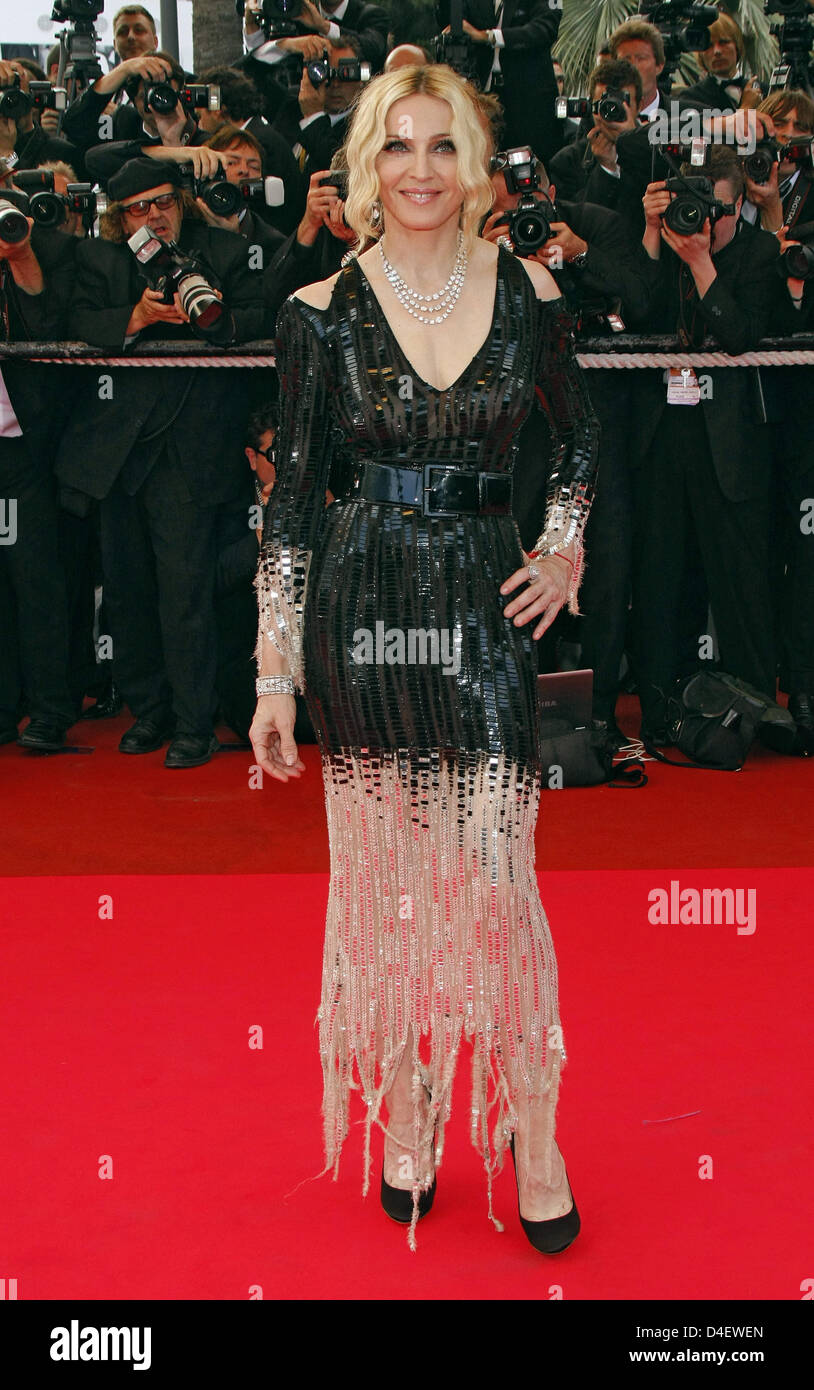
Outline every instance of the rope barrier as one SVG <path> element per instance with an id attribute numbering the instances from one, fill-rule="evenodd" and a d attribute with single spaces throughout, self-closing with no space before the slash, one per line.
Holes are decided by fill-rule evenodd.
<path id="1" fill-rule="evenodd" d="M 585 369 L 635 370 L 691 367 L 696 368 L 796 367 L 814 365 L 814 334 L 801 334 L 789 339 L 766 338 L 756 350 L 734 357 L 719 350 L 678 351 L 674 337 L 626 334 L 620 338 L 590 338 L 577 342 L 577 361 Z M 143 367 L 270 369 L 275 366 L 274 343 L 267 340 L 242 345 L 234 350 L 196 344 L 192 353 L 189 343 L 170 340 L 142 343 L 138 350 L 123 356 L 108 356 L 85 343 L 0 343 L 0 366 L 4 360 L 29 360 L 51 365 L 120 368 Z"/>

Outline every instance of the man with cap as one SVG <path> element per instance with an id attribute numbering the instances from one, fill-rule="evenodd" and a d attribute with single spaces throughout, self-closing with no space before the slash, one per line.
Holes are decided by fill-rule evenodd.
<path id="1" fill-rule="evenodd" d="M 172 739 L 164 764 L 175 769 L 208 763 L 217 746 L 213 733 L 216 657 L 212 601 L 216 561 L 216 510 L 240 496 L 243 468 L 241 444 L 248 412 L 248 372 L 233 369 L 154 367 L 90 371 L 64 433 L 56 469 L 66 497 L 100 499 L 103 574 L 112 641 L 114 678 L 137 721 L 119 743 L 122 753 L 149 753 Z M 101 239 L 79 244 L 76 259 L 76 282 L 69 314 L 69 336 L 96 345 L 111 355 L 157 338 L 187 339 L 195 353 L 195 335 L 224 346 L 262 336 L 261 279 L 252 269 L 246 239 L 200 222 L 190 195 L 181 188 L 177 165 L 143 157 L 130 161 L 109 182 L 110 204 L 101 221 Z M 150 282 L 127 241 L 144 227 L 158 241 L 177 243 L 179 257 L 188 257 L 218 300 L 204 290 L 205 302 L 219 316 L 207 327 L 193 326 L 182 303 L 195 315 L 180 284 L 173 294 Z"/>

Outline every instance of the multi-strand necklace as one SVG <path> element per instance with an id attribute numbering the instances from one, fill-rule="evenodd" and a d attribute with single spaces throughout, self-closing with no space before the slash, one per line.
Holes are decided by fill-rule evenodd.
<path id="1" fill-rule="evenodd" d="M 438 324 L 444 321 L 454 309 L 464 284 L 468 258 L 463 233 L 459 230 L 456 259 L 446 285 L 436 293 L 423 295 L 408 285 L 388 260 L 381 240 L 379 246 L 384 272 L 399 301 L 409 314 L 424 324 Z"/>

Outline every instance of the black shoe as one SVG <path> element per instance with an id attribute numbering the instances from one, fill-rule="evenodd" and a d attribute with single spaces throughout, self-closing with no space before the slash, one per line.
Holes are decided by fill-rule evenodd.
<path id="1" fill-rule="evenodd" d="M 105 719 L 114 717 L 121 712 L 124 702 L 115 684 L 111 688 L 109 694 L 103 699 L 97 699 L 96 703 L 91 706 L 81 714 L 80 718 L 87 720 Z"/>
<path id="2" fill-rule="evenodd" d="M 788 709 L 797 726 L 797 741 L 794 751 L 803 756 L 814 756 L 814 694 L 807 692 L 789 694 Z"/>
<path id="3" fill-rule="evenodd" d="M 17 742 L 21 747 L 44 751 L 58 751 L 65 746 L 65 729 L 61 726 L 55 726 L 43 720 L 32 719 L 24 731 L 17 738 Z"/>
<path id="4" fill-rule="evenodd" d="M 134 725 L 123 735 L 119 743 L 118 748 L 121 753 L 132 754 L 144 754 L 155 751 L 161 747 L 171 736 L 171 727 L 165 722 L 153 719 L 149 717 L 138 718 Z"/>
<path id="5" fill-rule="evenodd" d="M 402 1224 L 411 1224 L 413 1212 L 413 1200 L 412 1191 L 394 1187 L 386 1183 L 382 1169 L 381 1190 L 381 1204 L 386 1214 L 392 1219 Z M 420 1194 L 418 1202 L 418 1220 L 426 1215 L 432 1207 L 436 1191 L 437 1181 L 435 1177 L 430 1188 Z"/>
<path id="6" fill-rule="evenodd" d="M 640 739 L 645 745 L 649 744 L 658 747 L 666 747 L 672 743 L 665 725 L 656 723 L 652 724 L 643 721 L 640 730 Z"/>
<path id="7" fill-rule="evenodd" d="M 592 729 L 604 734 L 610 746 L 617 752 L 630 744 L 631 740 L 629 736 L 623 733 L 613 718 L 607 719 L 594 718 L 592 722 Z"/>
<path id="8" fill-rule="evenodd" d="M 560 1253 L 571 1245 L 579 1233 L 581 1225 L 576 1203 L 572 1193 L 572 1209 L 561 1217 L 540 1221 L 528 1221 L 519 1212 L 519 1184 L 517 1177 L 514 1138 L 512 1134 L 510 1147 L 515 1168 L 515 1174 L 518 1193 L 518 1212 L 521 1225 L 531 1245 L 541 1253 L 552 1254 Z"/>
<path id="9" fill-rule="evenodd" d="M 214 734 L 208 737 L 189 734 L 180 734 L 173 738 L 163 764 L 169 768 L 191 768 L 208 763 L 219 748 L 219 743 Z"/>

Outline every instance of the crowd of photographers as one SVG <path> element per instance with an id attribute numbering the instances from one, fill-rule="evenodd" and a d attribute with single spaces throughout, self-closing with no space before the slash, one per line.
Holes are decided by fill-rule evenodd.
<path id="1" fill-rule="evenodd" d="M 194 768 L 213 757 L 217 720 L 245 739 L 253 710 L 254 577 L 264 508 L 274 481 L 275 375 L 265 368 L 109 364 L 156 339 L 227 347 L 273 338 L 277 309 L 294 289 L 335 272 L 358 247 L 343 219 L 343 145 L 355 99 L 377 71 L 440 59 L 472 74 L 492 137 L 495 202 L 481 235 L 550 268 L 573 312 L 578 334 L 618 347 L 629 332 L 659 334 L 685 352 L 748 353 L 762 339 L 810 329 L 814 256 L 814 105 L 798 55 L 767 97 L 745 68 L 743 39 L 733 21 L 713 9 L 698 34 L 703 81 L 670 90 L 671 40 L 689 21 L 682 0 L 653 3 L 610 35 L 581 99 L 569 99 L 551 55 L 561 11 L 546 0 L 466 0 L 463 10 L 439 0 L 437 52 L 392 43 L 386 11 L 363 0 L 297 0 L 267 0 L 243 14 L 244 53 L 195 76 L 159 49 L 153 16 L 137 4 L 114 17 L 115 65 L 103 76 L 85 47 L 51 52 L 46 73 L 24 60 L 0 61 L 0 295 L 5 343 L 83 342 L 101 351 L 95 364 L 61 366 L 8 352 L 0 375 L 0 741 L 56 752 L 79 717 L 101 718 L 128 707 L 135 721 L 119 743 L 122 753 L 149 753 L 168 743 L 167 767 Z M 540 651 L 543 667 L 557 665 L 556 641 L 571 640 L 594 673 L 594 717 L 619 747 L 628 741 L 615 722 L 621 672 L 639 693 L 644 736 L 667 744 L 666 696 L 676 680 L 709 659 L 771 698 L 785 691 L 798 731 L 785 752 L 814 753 L 814 445 L 806 423 L 811 367 L 685 367 L 588 371 L 588 388 L 602 431 L 598 486 L 588 526 L 580 618 L 561 616 Z M 535 540 L 545 499 L 546 416 L 542 410 L 522 429 L 515 475 L 515 514 L 526 548 Z M 309 736 L 303 710 L 297 736 Z"/>

